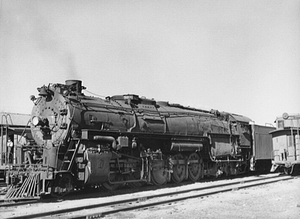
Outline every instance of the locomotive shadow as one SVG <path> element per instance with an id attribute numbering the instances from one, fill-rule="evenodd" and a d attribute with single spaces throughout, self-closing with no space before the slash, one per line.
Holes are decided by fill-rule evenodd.
<path id="1" fill-rule="evenodd" d="M 184 181 L 180 183 L 171 182 L 164 185 L 158 186 L 150 184 L 147 184 L 137 188 L 132 188 L 126 185 L 118 189 L 113 191 L 109 191 L 103 187 L 93 188 L 87 188 L 80 190 L 75 191 L 66 195 L 62 197 L 57 198 L 50 195 L 45 196 L 39 201 L 44 202 L 58 202 L 75 200 L 88 199 L 100 198 L 111 197 L 115 196 L 132 194 L 133 195 L 140 192 L 149 192 L 154 191 L 152 192 L 158 191 L 164 189 L 173 188 L 195 184 L 194 182 L 188 181 Z M 212 182 L 229 180 L 246 177 L 253 176 L 260 176 L 256 173 L 246 173 L 238 176 L 224 176 L 216 178 L 217 177 L 208 177 L 204 179 L 198 181 L 195 183 L 207 183 Z"/>

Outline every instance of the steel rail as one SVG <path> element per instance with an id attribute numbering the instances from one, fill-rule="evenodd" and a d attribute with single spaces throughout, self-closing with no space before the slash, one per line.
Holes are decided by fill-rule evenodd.
<path id="1" fill-rule="evenodd" d="M 23 218 L 37 218 L 65 214 L 77 212 L 77 216 L 65 216 L 71 218 L 96 218 L 115 213 L 122 211 L 126 211 L 138 209 L 157 205 L 180 201 L 187 199 L 194 198 L 211 195 L 224 192 L 232 191 L 240 189 L 262 185 L 276 182 L 286 180 L 292 179 L 295 177 L 287 176 L 277 175 L 270 177 L 265 177 L 257 179 L 240 180 L 236 182 L 232 182 L 219 184 L 215 185 L 207 186 L 200 185 L 200 187 L 184 189 L 180 191 L 165 192 L 160 194 L 148 195 L 143 195 L 133 198 L 129 198 L 117 201 L 112 201 L 80 206 L 78 207 L 67 208 L 63 209 L 32 214 L 12 217 L 8 217 L 12 219 Z M 129 203 L 131 206 L 118 207 L 118 209 L 109 209 L 97 210 L 96 213 L 80 215 L 80 211 L 93 209 L 100 208 L 112 208 L 118 205 L 124 204 L 124 205 Z M 166 197 L 177 195 L 177 197 L 166 198 Z M 165 198 L 164 200 L 155 200 L 159 198 Z M 206 191 L 211 190 L 213 191 Z"/>
<path id="2" fill-rule="evenodd" d="M 17 202 L 5 202 L 5 200 L 0 200 L 0 207 L 7 207 L 18 206 L 31 204 L 35 203 L 39 203 L 41 201 L 39 200 L 34 199 L 34 200 L 19 201 Z"/>

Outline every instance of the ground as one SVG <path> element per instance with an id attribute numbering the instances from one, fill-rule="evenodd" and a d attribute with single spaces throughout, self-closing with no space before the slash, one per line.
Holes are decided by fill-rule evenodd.
<path id="1" fill-rule="evenodd" d="M 129 218 L 137 218 L 150 219 L 154 218 L 165 219 L 180 219 L 184 218 L 195 219 L 212 219 L 227 218 L 233 219 L 237 218 L 242 219 L 264 219 L 268 218 L 275 219 L 300 219 L 300 178 L 296 178 L 292 180 L 283 181 L 251 188 L 243 189 L 201 198 L 197 198 L 158 207 L 154 207 L 137 211 L 132 211 L 106 216 L 107 219 L 114 218 L 122 219 Z"/>
<path id="2" fill-rule="evenodd" d="M 217 219 L 221 218 L 240 219 L 263 219 L 267 218 L 276 219 L 296 219 L 300 218 L 300 176 L 293 179 L 260 186 L 226 192 L 200 198 L 196 198 L 179 202 L 152 207 L 145 209 L 124 212 L 106 216 L 103 218 L 108 219 L 150 219 L 154 218 L 163 219 L 180 219 L 184 218 L 193 219 Z M 120 196 L 102 197 L 89 197 L 81 199 L 71 200 L 66 200 L 59 202 L 46 203 L 37 205 L 31 204 L 10 209 L 3 207 L 0 208 L 0 218 L 5 218 L 14 217 L 23 214 L 36 213 L 51 209 L 52 210 L 78 206 L 85 204 L 90 204 L 102 202 L 102 200 L 117 200 L 121 198 L 131 198 L 138 195 L 134 193 Z M 152 191 L 145 191 L 140 193 L 160 193 L 164 190 L 169 190 L 169 188 Z M 217 182 L 206 182 L 202 183 L 207 186 Z"/>

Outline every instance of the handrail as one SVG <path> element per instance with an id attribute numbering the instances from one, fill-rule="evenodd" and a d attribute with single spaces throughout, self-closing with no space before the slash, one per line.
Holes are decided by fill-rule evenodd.
<path id="1" fill-rule="evenodd" d="M 4 142 L 4 126 L 5 128 L 6 137 L 8 133 L 8 127 L 9 125 L 8 116 L 12 125 L 12 120 L 10 114 L 6 113 L 3 113 L 1 117 L 1 137 L 0 154 L 0 165 L 7 164 L 8 162 L 8 157 L 6 154 L 5 158 L 5 162 L 3 162 L 4 146 L 5 148 L 5 153 L 7 153 L 7 136 L 6 138 L 5 145 Z M 5 119 L 5 124 L 4 122 Z"/>

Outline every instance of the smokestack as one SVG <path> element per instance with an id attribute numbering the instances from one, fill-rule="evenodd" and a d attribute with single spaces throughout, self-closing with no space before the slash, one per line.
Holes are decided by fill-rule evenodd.
<path id="1" fill-rule="evenodd" d="M 80 80 L 67 80 L 65 81 L 66 85 L 70 86 L 72 85 L 74 90 L 72 90 L 78 93 L 81 93 L 82 91 L 82 81 Z"/>

